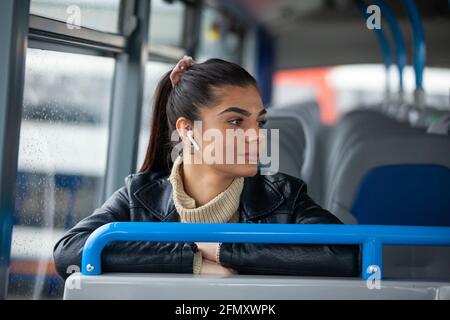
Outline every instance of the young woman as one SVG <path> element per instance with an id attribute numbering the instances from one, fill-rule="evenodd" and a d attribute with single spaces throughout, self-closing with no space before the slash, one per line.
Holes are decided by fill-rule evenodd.
<path id="1" fill-rule="evenodd" d="M 126 177 L 124 186 L 116 191 L 106 202 L 91 215 L 81 221 L 63 236 L 54 246 L 54 258 L 58 272 L 64 279 L 69 276 L 67 269 L 75 265 L 80 266 L 83 247 L 90 234 L 99 227 L 110 222 L 132 221 L 167 222 L 259 223 L 334 224 L 341 223 L 336 217 L 316 204 L 308 197 L 305 182 L 285 174 L 262 175 L 258 169 L 259 150 L 265 137 L 260 133 L 265 121 L 265 112 L 255 79 L 239 65 L 218 59 L 211 59 L 203 63 L 196 63 L 189 57 L 183 57 L 175 67 L 162 78 L 156 91 L 149 142 L 144 162 L 139 172 Z M 271 274 L 288 275 L 357 276 L 360 272 L 359 246 L 271 244 L 214 243 L 117 242 L 108 245 L 102 253 L 102 266 L 105 272 L 164 272 L 206 274 Z M 212 144 L 211 139 L 206 139 L 204 133 L 209 130 L 226 136 L 226 132 L 234 132 L 239 130 L 257 133 L 246 136 L 237 145 L 234 139 L 224 139 L 223 144 Z M 231 161 L 207 161 L 206 151 L 212 146 L 214 156 L 232 153 Z M 173 137 L 173 132 L 179 135 L 183 149 L 180 155 L 174 147 L 177 143 Z M 194 127 L 199 120 L 202 128 Z"/>

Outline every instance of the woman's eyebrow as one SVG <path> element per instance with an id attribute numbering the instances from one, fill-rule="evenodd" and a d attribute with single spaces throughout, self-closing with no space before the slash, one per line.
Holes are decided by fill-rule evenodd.
<path id="1" fill-rule="evenodd" d="M 259 113 L 258 116 L 262 115 L 267 113 L 267 111 L 264 107 Z"/>
<path id="2" fill-rule="evenodd" d="M 218 115 L 220 115 L 224 113 L 230 112 L 234 112 L 239 113 L 247 117 L 249 117 L 251 114 L 248 110 L 237 107 L 232 107 L 228 108 L 219 113 Z M 267 113 L 266 109 L 264 108 L 258 113 L 258 117 L 259 116 L 263 114 Z"/>

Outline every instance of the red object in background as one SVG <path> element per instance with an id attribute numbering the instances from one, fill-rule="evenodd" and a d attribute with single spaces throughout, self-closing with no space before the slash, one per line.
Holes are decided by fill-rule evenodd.
<path id="1" fill-rule="evenodd" d="M 335 93 L 328 83 L 326 77 L 331 67 L 322 67 L 320 68 L 296 69 L 277 71 L 274 75 L 274 84 L 277 85 L 303 86 L 307 86 L 314 89 L 316 97 L 320 110 L 321 122 L 326 125 L 331 125 L 336 123 L 337 119 L 337 113 L 335 99 Z"/>
<path id="2" fill-rule="evenodd" d="M 37 275 L 40 268 L 40 262 L 35 260 L 11 260 L 10 271 L 12 273 L 24 275 Z M 47 276 L 56 276 L 57 274 L 55 266 L 53 261 L 47 261 L 49 262 L 44 262 L 45 265 L 43 270 Z"/>

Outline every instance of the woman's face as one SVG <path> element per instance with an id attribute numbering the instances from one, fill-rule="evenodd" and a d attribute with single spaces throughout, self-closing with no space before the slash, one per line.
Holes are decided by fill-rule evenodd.
<path id="1" fill-rule="evenodd" d="M 260 154 L 265 144 L 265 135 L 261 130 L 265 123 L 266 111 L 264 107 L 258 90 L 253 86 L 242 87 L 236 86 L 227 86 L 217 90 L 217 105 L 200 109 L 201 125 L 202 138 L 199 135 L 200 130 L 196 129 L 194 124 L 194 134 L 197 141 L 201 141 L 201 155 L 197 154 L 197 157 L 201 156 L 203 162 L 228 175 L 233 176 L 254 176 L 257 172 L 257 166 Z"/>

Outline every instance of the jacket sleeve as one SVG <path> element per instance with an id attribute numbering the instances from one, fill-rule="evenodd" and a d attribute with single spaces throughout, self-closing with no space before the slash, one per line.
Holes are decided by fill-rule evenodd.
<path id="1" fill-rule="evenodd" d="M 314 276 L 345 276 L 354 277 L 360 275 L 360 247 L 353 245 L 315 245 L 293 244 L 269 244 L 247 243 L 221 243 L 219 257 L 220 262 L 223 266 L 232 268 L 241 274 L 260 274 L 283 275 Z M 306 192 L 306 184 L 300 190 L 295 205 L 292 223 L 305 224 L 343 224 L 339 219 L 313 202 Z"/>
<path id="2" fill-rule="evenodd" d="M 102 271 L 107 272 L 154 272 L 193 273 L 194 254 L 199 251 L 195 243 L 142 242 L 132 241 L 114 242 L 106 246 L 102 253 Z M 123 222 L 130 221 L 129 199 L 126 187 L 122 187 L 115 192 L 103 205 L 64 234 L 62 238 L 55 244 L 53 254 L 56 267 L 58 274 L 64 279 L 71 275 L 67 270 L 74 270 L 75 266 L 81 269 L 81 258 L 84 245 L 90 234 L 102 225 L 112 222 Z"/>

